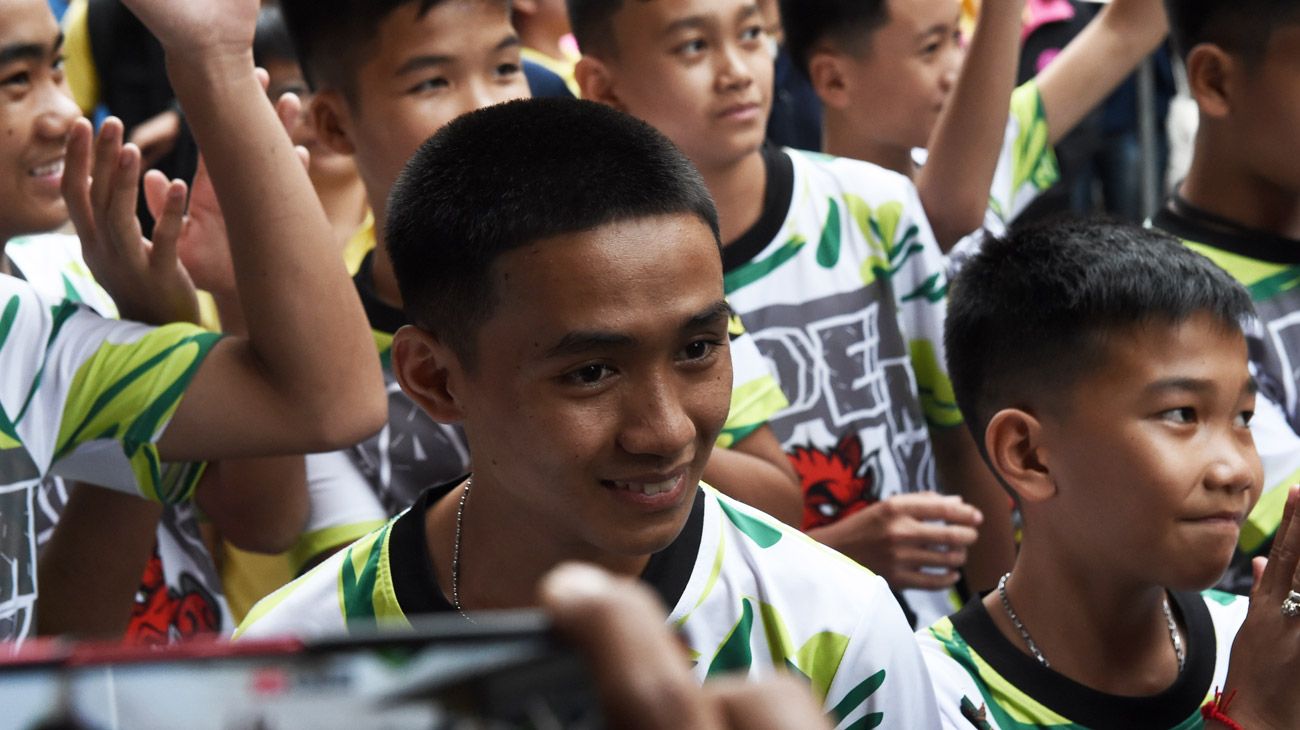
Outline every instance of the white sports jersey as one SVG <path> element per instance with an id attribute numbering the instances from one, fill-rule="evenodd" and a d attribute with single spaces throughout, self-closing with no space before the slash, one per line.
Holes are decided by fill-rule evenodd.
<path id="1" fill-rule="evenodd" d="M 762 678 L 782 667 L 805 677 L 835 725 L 846 727 L 932 728 L 938 723 L 926 673 L 902 613 L 884 581 L 862 567 L 766 515 L 702 486 L 685 527 L 673 544 L 653 557 L 641 576 L 671 608 L 668 621 L 681 629 L 699 680 L 727 672 Z M 238 636 L 317 636 L 343 633 L 354 627 L 371 625 L 408 626 L 407 616 L 455 610 L 442 594 L 428 557 L 423 518 L 428 508 L 456 485 L 450 484 L 430 491 L 410 510 L 257 604 L 239 629 Z"/>
<path id="2" fill-rule="evenodd" d="M 154 328 L 106 319 L 71 301 L 54 303 L 40 297 L 29 284 L 10 276 L 1 276 L 0 281 L 0 413 L 0 640 L 22 639 L 31 631 L 36 597 L 34 504 L 38 483 L 49 474 L 82 480 L 167 503 L 181 502 L 189 497 L 202 468 L 163 469 L 154 446 L 178 405 L 189 381 L 218 336 L 185 324 Z"/>
<path id="3" fill-rule="evenodd" d="M 1224 685 L 1232 642 L 1244 619 L 1248 603 L 1243 597 L 1216 591 L 1172 594 L 1172 603 L 1186 628 L 1186 663 L 1175 684 L 1155 696 L 1114 696 L 1085 687 L 1043 666 L 1005 638 L 992 621 L 981 602 L 973 601 L 957 614 L 917 633 L 935 687 L 943 727 L 963 730 L 978 729 L 1025 730 L 1029 728 L 1053 728 L 1077 730 L 1088 728 L 1129 728 L 1145 730 L 1187 730 L 1203 726 L 1199 708 Z"/>

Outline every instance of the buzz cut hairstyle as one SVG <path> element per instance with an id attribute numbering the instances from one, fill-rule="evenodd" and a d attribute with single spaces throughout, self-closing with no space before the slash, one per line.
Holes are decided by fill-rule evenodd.
<path id="1" fill-rule="evenodd" d="M 886 0 L 780 0 L 779 4 L 785 44 L 795 63 L 805 76 L 810 76 L 810 64 L 813 54 L 829 42 L 839 50 L 858 56 L 868 53 L 872 34 L 888 22 L 889 16 Z"/>
<path id="2" fill-rule="evenodd" d="M 572 32 L 581 52 L 587 55 L 614 57 L 617 52 L 617 46 L 614 38 L 613 25 L 614 18 L 623 7 L 626 0 L 566 0 L 566 7 Z M 646 2 L 650 0 L 635 0 L 639 2 Z"/>
<path id="3" fill-rule="evenodd" d="M 1111 336 L 1146 324 L 1176 325 L 1199 313 L 1209 313 L 1228 331 L 1241 331 L 1254 312 L 1251 299 L 1241 284 L 1209 260 L 1165 233 L 1101 219 L 1055 221 L 1015 228 L 1007 235 L 987 241 L 980 252 L 965 264 L 951 285 L 944 339 L 956 398 L 982 455 L 988 460 L 983 439 L 991 418 L 1003 408 L 1033 409 L 1058 405 L 1079 380 L 1105 364 Z"/>
<path id="4" fill-rule="evenodd" d="M 468 370 L 476 367 L 478 329 L 490 317 L 498 301 L 492 272 L 495 261 L 505 253 L 563 234 L 583 232 L 619 222 L 675 214 L 693 215 L 707 226 L 722 255 L 716 206 L 696 168 L 669 140 L 646 123 L 604 105 L 571 99 L 540 98 L 513 101 L 474 111 L 452 121 L 423 144 L 402 172 L 389 198 L 386 241 L 408 318 L 452 349 Z"/>
<path id="5" fill-rule="evenodd" d="M 254 60 L 258 66 L 264 66 L 273 61 L 288 61 L 297 63 L 297 54 L 281 9 L 275 4 L 269 4 L 262 8 L 258 16 L 253 46 Z"/>
<path id="6" fill-rule="evenodd" d="M 315 92 L 331 89 L 339 89 L 349 101 L 355 101 L 357 91 L 356 72 L 369 56 L 378 39 L 379 25 L 392 13 L 402 7 L 417 4 L 420 18 L 437 6 L 452 1 L 489 2 L 500 6 L 509 14 L 511 0 L 280 0 L 280 6 L 308 86 Z"/>
<path id="7" fill-rule="evenodd" d="M 1214 44 L 1252 64 L 1264 59 L 1273 32 L 1279 27 L 1300 22 L 1300 0 L 1163 0 L 1170 27 L 1170 35 L 1177 53 L 1184 59 L 1199 44 Z"/>

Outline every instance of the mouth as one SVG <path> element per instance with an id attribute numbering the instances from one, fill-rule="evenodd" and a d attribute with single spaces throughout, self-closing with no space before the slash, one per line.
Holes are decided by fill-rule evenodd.
<path id="1" fill-rule="evenodd" d="M 64 170 L 64 158 L 59 159 L 28 169 L 29 177 L 40 179 L 57 178 L 61 178 Z"/>
<path id="2" fill-rule="evenodd" d="M 669 473 L 649 474 L 640 475 L 624 479 L 601 481 L 602 486 L 636 500 L 660 500 L 667 499 L 680 491 L 686 480 L 687 470 L 683 468 Z"/>
<path id="3" fill-rule="evenodd" d="M 1187 519 L 1184 521 L 1200 524 L 1229 524 L 1239 527 L 1243 522 L 1245 518 L 1245 513 L 1241 511 L 1222 511 Z"/>
<path id="4" fill-rule="evenodd" d="M 747 102 L 726 107 L 718 114 L 719 118 L 730 120 L 743 121 L 749 120 L 757 116 L 761 109 L 761 105 L 756 102 Z"/>

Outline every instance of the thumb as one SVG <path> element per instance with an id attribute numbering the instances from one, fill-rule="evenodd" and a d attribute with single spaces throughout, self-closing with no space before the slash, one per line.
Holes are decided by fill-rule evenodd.
<path id="1" fill-rule="evenodd" d="M 157 170 L 149 170 L 143 178 L 143 190 L 148 210 L 151 216 L 156 220 L 160 218 L 167 203 L 168 191 L 171 183 L 163 173 Z"/>

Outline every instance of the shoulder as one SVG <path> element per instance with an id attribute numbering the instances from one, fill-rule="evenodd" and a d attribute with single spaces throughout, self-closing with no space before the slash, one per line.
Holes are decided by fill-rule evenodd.
<path id="1" fill-rule="evenodd" d="M 904 199 L 915 194 L 915 186 L 907 177 L 869 162 L 821 153 L 786 148 L 782 150 L 791 158 L 795 169 L 796 181 L 802 180 L 814 188 L 834 189 L 861 194 L 890 195 Z"/>
<path id="2" fill-rule="evenodd" d="M 97 282 L 83 259 L 80 241 L 77 237 L 64 234 L 44 234 L 16 238 L 6 244 L 4 252 L 16 265 L 28 283 L 42 296 L 51 301 L 68 300 L 85 304 L 101 315 L 112 318 L 117 316 L 116 306 L 109 295 Z"/>
<path id="3" fill-rule="evenodd" d="M 998 727 L 989 715 L 979 679 L 978 656 L 965 642 L 955 628 L 950 618 L 944 618 L 929 627 L 917 631 L 916 637 L 935 695 L 943 727 L 972 727 L 971 718 L 982 716 L 990 727 Z"/>
<path id="4" fill-rule="evenodd" d="M 288 636 L 303 637 L 343 633 L 346 629 L 340 602 L 339 584 L 346 551 L 339 551 L 304 574 L 258 601 L 235 631 L 234 639 Z"/>

